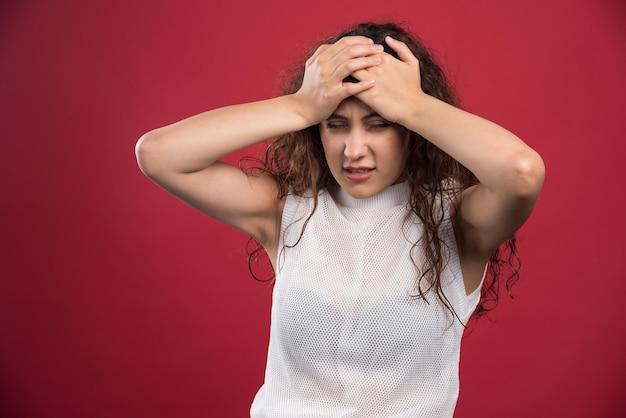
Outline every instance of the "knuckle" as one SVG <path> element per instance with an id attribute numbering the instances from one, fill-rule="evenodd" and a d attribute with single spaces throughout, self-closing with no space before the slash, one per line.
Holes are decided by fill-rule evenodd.
<path id="1" fill-rule="evenodd" d="M 356 41 L 356 37 L 350 36 L 346 36 L 340 39 L 340 41 L 341 43 L 346 44 L 352 44 Z"/>
<path id="2" fill-rule="evenodd" d="M 319 53 L 324 51 L 328 46 L 327 44 L 322 44 L 316 49 L 316 53 Z"/>
<path id="3" fill-rule="evenodd" d="M 352 45 L 345 48 L 342 55 L 344 57 L 347 59 L 356 57 L 364 55 L 363 54 L 363 50 L 361 45 Z"/>
<path id="4" fill-rule="evenodd" d="M 321 68 L 323 69 L 320 69 L 319 74 L 322 79 L 326 79 L 330 77 L 332 73 L 332 72 L 325 68 Z"/>
<path id="5" fill-rule="evenodd" d="M 348 72 L 352 72 L 360 68 L 361 66 L 358 60 L 352 60 L 347 62 L 346 62 L 344 66 L 345 68 Z"/>
<path id="6" fill-rule="evenodd" d="M 349 47 L 348 49 L 351 54 L 356 55 L 362 54 L 364 51 L 363 45 L 361 44 L 354 44 L 350 46 Z"/>
<path id="7" fill-rule="evenodd" d="M 342 45 L 349 45 L 362 44 L 370 39 L 363 36 L 345 36 L 338 41 L 336 42 Z"/>
<path id="8" fill-rule="evenodd" d="M 328 58 L 322 57 L 318 57 L 315 62 L 320 69 L 320 71 L 324 71 L 328 65 L 329 63 L 329 62 Z"/>

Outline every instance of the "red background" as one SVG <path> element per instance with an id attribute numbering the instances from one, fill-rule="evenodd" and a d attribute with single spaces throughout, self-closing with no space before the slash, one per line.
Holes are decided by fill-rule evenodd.
<path id="1" fill-rule="evenodd" d="M 245 237 L 205 217 L 164 193 L 142 176 L 135 163 L 133 147 L 140 134 L 192 114 L 224 105 L 275 95 L 277 74 L 319 39 L 355 21 L 390 17 L 406 23 L 433 46 L 457 85 L 467 108 L 510 128 L 544 156 L 548 171 L 544 192 L 535 213 L 520 234 L 524 268 L 514 301 L 504 300 L 492 318 L 471 325 L 463 347 L 458 417 L 616 417 L 625 411 L 626 342 L 623 299 L 626 288 L 623 239 L 625 229 L 624 146 L 626 75 L 626 6 L 622 0 L 380 2 L 366 1 L 264 2 L 154 1 L 10 1 L 0 6 L 1 237 L 0 290 L 0 417 L 244 417 L 262 380 L 269 325 L 270 287 L 251 280 L 245 264 Z"/>

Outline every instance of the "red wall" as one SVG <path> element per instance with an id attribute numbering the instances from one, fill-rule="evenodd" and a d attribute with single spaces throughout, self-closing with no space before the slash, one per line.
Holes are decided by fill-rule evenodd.
<path id="1" fill-rule="evenodd" d="M 524 277 L 515 290 L 516 300 L 504 300 L 491 320 L 474 323 L 464 341 L 458 417 L 613 417 L 626 410 L 623 393 L 626 382 L 626 328 L 622 307 L 626 286 L 622 237 L 625 231 L 624 146 L 626 75 L 626 6 L 622 0 L 386 2 L 281 2 L 135 1 L 13 1 L 0 5 L 0 176 L 1 267 L 0 274 L 0 417 L 244 417 L 262 380 L 268 332 L 271 289 L 250 279 L 245 265 L 245 237 L 203 216 L 160 191 L 139 172 L 134 159 L 133 144 L 143 132 L 213 107 L 272 96 L 278 73 L 319 38 L 355 21 L 388 16 L 407 23 L 434 47 L 457 84 L 467 108 L 509 127 L 543 155 L 549 175 L 536 213 L 520 233 Z"/>

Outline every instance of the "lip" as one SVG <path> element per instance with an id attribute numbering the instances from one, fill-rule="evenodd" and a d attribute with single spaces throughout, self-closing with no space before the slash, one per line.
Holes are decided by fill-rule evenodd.
<path id="1" fill-rule="evenodd" d="M 344 168 L 344 174 L 347 179 L 352 181 L 359 182 L 368 180 L 372 176 L 374 172 L 374 168 L 368 167 L 357 167 L 349 166 Z"/>

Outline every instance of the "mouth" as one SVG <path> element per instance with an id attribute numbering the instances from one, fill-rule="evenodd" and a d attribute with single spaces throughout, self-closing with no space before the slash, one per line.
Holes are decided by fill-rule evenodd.
<path id="1" fill-rule="evenodd" d="M 372 175 L 375 169 L 376 168 L 362 167 L 345 167 L 344 170 L 346 178 L 351 181 L 358 182 L 362 182 L 368 180 Z"/>
<path id="2" fill-rule="evenodd" d="M 343 169 L 349 173 L 366 173 L 374 170 L 374 168 L 362 168 L 360 167 L 356 168 L 352 167 L 347 167 Z"/>

